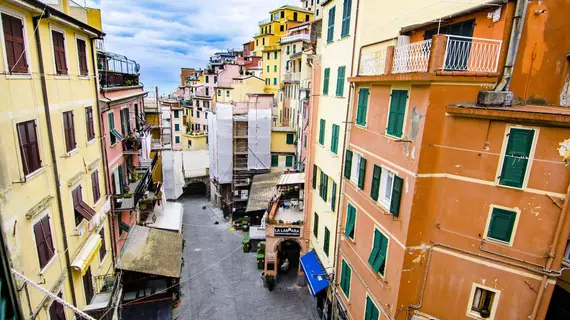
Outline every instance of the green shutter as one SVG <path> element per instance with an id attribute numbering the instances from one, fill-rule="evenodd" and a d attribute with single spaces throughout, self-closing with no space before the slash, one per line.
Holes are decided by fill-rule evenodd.
<path id="1" fill-rule="evenodd" d="M 337 81 L 336 94 L 337 97 L 341 97 L 343 96 L 343 92 L 345 80 L 345 66 L 340 66 L 342 67 L 338 67 Z"/>
<path id="2" fill-rule="evenodd" d="M 342 23 L 341 34 L 341 38 L 347 37 L 349 35 L 350 29 L 351 6 L 351 0 L 344 0 L 343 10 Z"/>
<path id="3" fill-rule="evenodd" d="M 125 187 L 123 172 L 123 166 L 121 165 L 119 165 L 118 168 L 119 181 L 120 187 L 120 193 L 118 194 L 124 194 L 124 185 Z"/>
<path id="4" fill-rule="evenodd" d="M 322 119 L 320 121 L 319 138 L 319 144 L 324 145 L 325 136 L 325 132 L 326 120 Z"/>
<path id="5" fill-rule="evenodd" d="M 330 232 L 328 228 L 326 227 L 325 226 L 325 230 L 324 241 L 323 250 L 324 250 L 326 255 L 329 256 L 329 248 L 330 236 Z"/>
<path id="6" fill-rule="evenodd" d="M 120 110 L 120 114 L 121 130 L 122 135 L 125 136 L 127 135 L 126 127 L 125 118 L 123 110 Z"/>
<path id="7" fill-rule="evenodd" d="M 345 228 L 345 236 L 349 238 L 354 239 L 354 234 L 356 215 L 356 209 L 349 203 L 347 207 L 347 214 Z"/>
<path id="8" fill-rule="evenodd" d="M 333 180 L 332 184 L 331 197 L 331 209 L 334 213 L 336 206 L 336 187 L 337 187 L 335 182 Z"/>
<path id="9" fill-rule="evenodd" d="M 494 239 L 505 242 L 510 242 L 516 218 L 517 213 L 513 211 L 506 210 L 497 208 L 493 208 L 492 214 L 488 230 L 487 236 Z"/>
<path id="10" fill-rule="evenodd" d="M 364 188 L 365 175 L 366 167 L 366 160 L 364 157 L 360 157 L 359 168 L 359 174 L 358 185 L 361 190 Z"/>
<path id="11" fill-rule="evenodd" d="M 292 167 L 293 165 L 293 156 L 286 156 L 286 167 Z"/>
<path id="12" fill-rule="evenodd" d="M 322 172 L 321 181 L 322 190 L 321 195 L 322 199 L 326 202 L 328 198 L 328 182 L 329 178 L 326 174 Z"/>
<path id="13" fill-rule="evenodd" d="M 408 90 L 392 90 L 387 129 L 387 133 L 392 136 L 397 137 L 402 137 L 407 98 L 408 98 Z"/>
<path id="14" fill-rule="evenodd" d="M 323 95 L 328 95 L 329 84 L 330 76 L 330 68 L 325 68 L 324 72 L 323 89 Z"/>
<path id="15" fill-rule="evenodd" d="M 401 197 L 403 184 L 403 180 L 401 177 L 394 175 L 394 180 L 393 184 L 391 201 L 390 208 L 390 213 L 397 217 L 399 216 L 399 213 Z"/>
<path id="16" fill-rule="evenodd" d="M 181 137 L 177 136 L 175 138 L 175 143 L 180 143 L 180 138 Z"/>
<path id="17" fill-rule="evenodd" d="M 384 275 L 385 264 L 387 249 L 387 244 L 388 240 L 382 233 L 375 229 L 374 241 L 373 248 L 369 257 L 368 262 L 374 271 Z"/>
<path id="18" fill-rule="evenodd" d="M 175 131 L 180 131 L 180 125 L 179 124 L 175 124 Z"/>
<path id="19" fill-rule="evenodd" d="M 376 202 L 378 199 L 379 193 L 379 189 L 381 174 L 382 170 L 380 166 L 374 165 L 373 175 L 371 185 L 371 191 L 370 195 Z"/>
<path id="20" fill-rule="evenodd" d="M 531 149 L 534 137 L 534 130 L 512 128 L 509 133 L 507 147 L 503 161 L 503 165 L 499 182 L 502 185 L 520 188 L 522 188 L 526 174 Z"/>
<path id="21" fill-rule="evenodd" d="M 327 43 L 329 43 L 333 41 L 334 35 L 334 27 L 335 13 L 335 9 L 336 9 L 333 5 L 333 7 L 329 9 L 328 20 L 327 40 Z"/>
<path id="22" fill-rule="evenodd" d="M 353 152 L 352 151 L 347 149 L 346 152 L 344 168 L 344 177 L 348 179 L 350 179 L 351 175 L 352 160 L 353 156 Z"/>
<path id="23" fill-rule="evenodd" d="M 349 298 L 350 287 L 351 277 L 351 269 L 345 261 L 343 259 L 342 264 L 341 282 L 340 285 L 342 290 L 347 298 Z"/>
<path id="24" fill-rule="evenodd" d="M 367 111 L 368 103 L 369 89 L 367 88 L 359 88 L 358 101 L 356 120 L 356 124 L 359 125 L 365 126 L 367 121 Z"/>
<path id="25" fill-rule="evenodd" d="M 340 127 L 338 125 L 334 124 L 332 126 L 332 130 L 331 143 L 330 150 L 335 154 L 339 153 L 338 152 L 339 132 Z"/>
<path id="26" fill-rule="evenodd" d="M 294 144 L 294 135 L 289 133 L 286 136 L 286 143 L 289 144 Z"/>
<path id="27" fill-rule="evenodd" d="M 278 162 L 279 156 L 277 155 L 272 155 L 271 158 L 271 165 L 272 167 L 276 167 L 278 166 Z"/>
<path id="28" fill-rule="evenodd" d="M 316 237 L 314 238 L 318 238 L 318 233 L 319 215 L 315 212 L 314 211 L 313 228 L 313 235 Z"/>
<path id="29" fill-rule="evenodd" d="M 367 295 L 366 300 L 366 305 L 365 316 L 364 320 L 378 320 L 379 318 L 379 311 L 370 298 Z"/>
<path id="30" fill-rule="evenodd" d="M 313 165 L 312 185 L 313 189 L 316 189 L 317 179 L 317 175 L 318 167 L 315 165 Z"/>
<path id="31" fill-rule="evenodd" d="M 108 115 L 108 125 L 110 140 L 111 145 L 115 144 L 116 142 L 116 138 L 111 132 L 114 128 L 114 116 L 113 112 L 109 112 Z"/>

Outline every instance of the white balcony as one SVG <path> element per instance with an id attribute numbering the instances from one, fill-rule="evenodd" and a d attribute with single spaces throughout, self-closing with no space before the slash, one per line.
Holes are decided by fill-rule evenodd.
<path id="1" fill-rule="evenodd" d="M 387 50 L 385 48 L 379 50 L 365 54 L 362 54 L 360 60 L 359 75 L 380 75 L 384 74 L 385 70 L 386 60 L 386 56 Z"/>
<path id="2" fill-rule="evenodd" d="M 296 35 L 286 36 L 282 38 L 281 37 L 280 43 L 282 44 L 291 42 L 304 40 L 309 41 L 310 39 L 310 34 L 298 34 Z"/>
<path id="3" fill-rule="evenodd" d="M 258 25 L 260 26 L 270 23 L 272 20 L 269 18 L 262 20 L 259 21 Z"/>
<path id="4" fill-rule="evenodd" d="M 499 40 L 448 35 L 447 39 L 444 63 L 444 70 L 451 71 L 491 72 L 497 72 L 502 42 L 503 41 Z"/>
<path id="5" fill-rule="evenodd" d="M 431 40 L 426 40 L 403 45 L 395 47 L 392 71 L 394 73 L 427 72 L 428 68 L 431 48 L 432 41 Z"/>

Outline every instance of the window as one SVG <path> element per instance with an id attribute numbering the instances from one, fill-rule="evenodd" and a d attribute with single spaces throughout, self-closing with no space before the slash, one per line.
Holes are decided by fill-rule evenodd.
<path id="1" fill-rule="evenodd" d="M 200 111 L 196 111 L 196 118 L 200 118 Z"/>
<path id="2" fill-rule="evenodd" d="M 324 119 L 320 119 L 319 137 L 319 144 L 324 145 L 325 135 L 326 124 L 326 120 Z"/>
<path id="3" fill-rule="evenodd" d="M 91 300 L 93 299 L 94 293 L 93 283 L 91 269 L 89 266 L 85 274 L 82 278 L 83 282 L 85 297 L 86 305 L 90 304 Z"/>
<path id="4" fill-rule="evenodd" d="M 57 75 L 67 75 L 68 72 L 65 49 L 65 37 L 63 33 L 58 31 L 52 30 L 52 38 L 54 53 L 54 58 L 56 69 Z"/>
<path id="5" fill-rule="evenodd" d="M 356 212 L 356 208 L 354 208 L 349 202 L 347 208 L 347 213 L 345 227 L 345 236 L 353 240 L 354 240 L 355 230 Z"/>
<path id="6" fill-rule="evenodd" d="M 388 119 L 387 130 L 387 134 L 396 137 L 402 137 L 404 121 L 405 117 L 406 109 L 406 104 L 408 96 L 408 90 L 392 90 L 390 104 Z"/>
<path id="7" fill-rule="evenodd" d="M 221 91 L 219 88 L 217 91 L 217 95 L 220 96 L 221 96 Z"/>
<path id="8" fill-rule="evenodd" d="M 371 196 L 374 200 L 378 200 L 385 208 L 389 209 L 390 213 L 395 216 L 399 216 L 400 205 L 403 183 L 403 179 L 387 169 L 376 166 L 375 165 L 371 187 Z M 377 184 L 379 180 L 379 188 Z"/>
<path id="9" fill-rule="evenodd" d="M 367 88 L 360 88 L 359 90 L 358 97 L 358 101 L 356 119 L 356 123 L 357 125 L 366 126 L 367 120 L 367 109 L 368 105 L 369 89 Z"/>
<path id="10" fill-rule="evenodd" d="M 36 128 L 36 124 L 34 120 L 29 121 L 17 124 L 17 132 L 19 140 L 20 153 L 22 162 L 23 171 L 26 176 L 36 171 L 41 168 L 41 160 L 39 152 L 38 142 Z"/>
<path id="11" fill-rule="evenodd" d="M 83 219 L 90 221 L 96 213 L 93 209 L 86 204 L 82 199 L 82 188 L 80 184 L 79 186 L 72 191 L 72 197 L 74 209 L 75 219 L 75 226 L 79 225 Z"/>
<path id="12" fill-rule="evenodd" d="M 208 83 L 209 81 L 209 77 L 207 74 L 205 77 L 205 82 Z"/>
<path id="13" fill-rule="evenodd" d="M 271 158 L 271 166 L 273 167 L 277 167 L 279 164 L 279 156 L 277 155 L 272 155 Z"/>
<path id="14" fill-rule="evenodd" d="M 349 35 L 350 29 L 351 8 L 351 0 L 344 0 L 343 10 L 342 21 L 341 34 L 341 38 L 347 37 Z"/>
<path id="15" fill-rule="evenodd" d="M 98 170 L 95 170 L 95 171 L 91 173 L 92 190 L 93 194 L 93 202 L 94 204 L 97 203 L 101 196 L 100 187 L 99 177 L 99 173 Z"/>
<path id="16" fill-rule="evenodd" d="M 277 78 L 273 78 L 273 84 L 274 86 L 277 85 Z"/>
<path id="17" fill-rule="evenodd" d="M 208 96 L 210 96 L 209 93 L 209 88 L 207 87 L 206 86 L 205 91 L 206 96 L 210 97 Z M 205 101 L 204 104 L 206 103 Z"/>
<path id="18" fill-rule="evenodd" d="M 228 90 L 226 90 L 226 97 L 230 97 L 230 91 Z"/>
<path id="19" fill-rule="evenodd" d="M 374 303 L 370 298 L 368 295 L 366 298 L 366 304 L 365 315 L 364 320 L 378 320 L 379 318 L 379 311 L 375 304 Z"/>
<path id="20" fill-rule="evenodd" d="M 267 56 L 267 60 L 270 60 L 270 52 L 267 52 L 266 55 Z"/>
<path id="21" fill-rule="evenodd" d="M 87 50 L 86 43 L 83 39 L 76 39 L 78 54 L 79 65 L 80 75 L 83 76 L 87 76 L 88 74 L 87 54 Z"/>
<path id="22" fill-rule="evenodd" d="M 329 85 L 330 72 L 330 68 L 325 68 L 324 72 L 323 89 L 323 95 L 328 95 Z"/>
<path id="23" fill-rule="evenodd" d="M 24 27 L 22 19 L 3 13 L 1 15 L 2 26 L 4 38 L 6 57 L 10 74 L 15 73 L 28 73 L 28 68 L 26 50 L 26 43 L 24 35 Z"/>
<path id="24" fill-rule="evenodd" d="M 105 257 L 107 252 L 106 249 L 105 236 L 104 227 L 102 227 L 99 233 L 99 234 L 101 238 L 102 242 L 101 246 L 99 250 L 99 255 L 100 261 L 103 261 Z"/>
<path id="25" fill-rule="evenodd" d="M 175 143 L 178 143 L 176 144 L 180 143 L 180 136 L 176 136 L 175 139 Z"/>
<path id="26" fill-rule="evenodd" d="M 294 144 L 294 134 L 290 133 L 289 132 L 286 136 L 286 143 L 289 144 Z"/>
<path id="27" fill-rule="evenodd" d="M 280 32 L 284 32 L 284 25 L 280 25 Z"/>
<path id="28" fill-rule="evenodd" d="M 112 111 L 111 110 L 108 114 L 108 127 L 109 131 L 110 143 L 111 146 L 115 144 L 116 143 L 116 139 L 115 135 L 111 132 L 114 130 L 114 115 Z"/>
<path id="29" fill-rule="evenodd" d="M 125 108 L 120 110 L 121 130 L 122 134 L 125 136 L 130 135 L 130 128 L 129 109 L 127 108 Z"/>
<path id="30" fill-rule="evenodd" d="M 491 239 L 506 243 L 508 244 L 512 242 L 513 238 L 513 232 L 516 224 L 517 216 L 517 211 L 510 210 L 494 207 L 492 207 L 491 211 L 491 215 L 488 224 L 488 230 L 486 236 Z"/>
<path id="31" fill-rule="evenodd" d="M 335 154 L 338 154 L 338 150 L 339 134 L 340 127 L 338 125 L 334 124 L 333 123 L 332 128 L 331 144 L 330 148 L 331 152 Z"/>
<path id="32" fill-rule="evenodd" d="M 335 9 L 336 9 L 333 5 L 333 7 L 329 9 L 328 21 L 327 38 L 327 43 L 331 43 L 333 41 L 334 33 L 334 27 L 335 13 Z"/>
<path id="33" fill-rule="evenodd" d="M 292 167 L 293 165 L 293 156 L 286 156 L 286 167 Z"/>
<path id="34" fill-rule="evenodd" d="M 270 67 L 268 64 L 266 67 L 266 71 L 269 72 L 270 71 Z"/>
<path id="35" fill-rule="evenodd" d="M 285 18 L 285 12 L 283 11 L 280 12 L 281 18 L 281 19 Z"/>
<path id="36" fill-rule="evenodd" d="M 319 16 L 319 9 L 316 9 L 316 16 Z"/>
<path id="37" fill-rule="evenodd" d="M 277 65 L 274 65 L 274 72 L 277 72 Z"/>
<path id="38" fill-rule="evenodd" d="M 305 21 L 309 21 L 310 20 L 310 16 L 307 14 L 306 13 L 305 20 Z"/>
<path id="39" fill-rule="evenodd" d="M 340 285 L 340 286 L 343 292 L 347 299 L 349 298 L 350 292 L 351 273 L 351 269 L 348 265 L 344 259 L 342 261 Z"/>
<path id="40" fill-rule="evenodd" d="M 259 45 L 258 40 L 257 38 L 256 40 L 256 46 L 258 46 Z"/>
<path id="41" fill-rule="evenodd" d="M 67 153 L 75 149 L 76 147 L 75 133 L 74 124 L 74 118 L 73 111 L 63 112 L 64 131 L 66 148 Z"/>
<path id="42" fill-rule="evenodd" d="M 477 317 L 486 318 L 493 318 L 494 315 L 496 299 L 498 295 L 498 292 L 481 287 L 483 286 L 474 285 L 474 291 L 472 291 L 472 298 L 469 309 L 468 308 L 468 313 Z"/>
<path id="43" fill-rule="evenodd" d="M 511 128 L 507 137 L 507 145 L 505 153 L 503 157 L 502 168 L 499 178 L 499 185 L 508 186 L 522 189 L 527 172 L 528 164 L 535 134 L 535 130 L 529 129 Z"/>
<path id="44" fill-rule="evenodd" d="M 378 229 L 375 229 L 374 239 L 373 246 L 371 253 L 368 260 L 369 265 L 371 266 L 373 271 L 379 273 L 383 276 L 385 275 L 385 262 L 387 254 L 388 240 Z"/>
<path id="45" fill-rule="evenodd" d="M 366 159 L 360 155 L 353 152 L 352 151 L 351 162 L 351 172 L 354 172 L 354 175 L 352 175 L 351 180 L 355 183 L 357 184 L 360 189 L 363 189 L 364 185 L 365 174 L 366 168 Z"/>
<path id="46" fill-rule="evenodd" d="M 347 149 L 346 152 L 344 170 L 344 177 L 348 179 L 352 178 L 351 177 L 352 161 L 353 156 L 353 152 L 352 151 Z"/>
<path id="47" fill-rule="evenodd" d="M 345 66 L 340 66 L 338 68 L 336 92 L 336 96 L 338 97 L 342 97 L 343 95 L 344 86 L 345 80 Z"/>
<path id="48" fill-rule="evenodd" d="M 287 45 L 286 50 L 286 54 L 290 54 L 290 47 L 291 46 Z M 290 61 L 287 61 L 287 66 L 289 62 Z M 288 70 L 288 67 L 287 68 Z"/>
<path id="49" fill-rule="evenodd" d="M 331 209 L 334 213 L 336 206 L 336 191 L 337 187 L 336 182 L 332 181 L 331 199 L 330 205 L 331 207 Z"/>
<path id="50" fill-rule="evenodd" d="M 297 53 L 296 52 L 296 44 L 293 44 L 293 54 Z"/>
<path id="51" fill-rule="evenodd" d="M 93 116 L 93 108 L 88 106 L 85 110 L 86 125 L 87 133 L 87 140 L 90 141 L 94 139 L 95 138 L 95 134 Z"/>
<path id="52" fill-rule="evenodd" d="M 262 38 L 262 45 L 265 45 L 265 38 Z"/>
<path id="53" fill-rule="evenodd" d="M 175 131 L 180 131 L 180 124 L 175 124 Z"/>
<path id="54" fill-rule="evenodd" d="M 318 228 L 319 220 L 319 216 L 316 211 L 315 213 L 314 211 L 313 228 L 313 236 L 314 234 L 315 238 L 318 238 L 318 232 L 319 226 Z"/>
<path id="55" fill-rule="evenodd" d="M 298 13 L 296 12 L 294 12 L 294 15 L 293 20 L 296 21 L 298 20 Z"/>
<path id="56" fill-rule="evenodd" d="M 53 301 L 49 308 L 49 314 L 50 320 L 66 320 L 64 306 L 61 304 L 54 301 Z M 59 298 L 63 299 L 63 296 L 61 292 L 58 295 Z"/>
<path id="57" fill-rule="evenodd" d="M 374 165 L 373 174 L 372 178 L 370 195 L 373 200 L 377 201 L 378 199 L 379 190 L 380 184 L 380 179 L 382 170 L 380 166 Z"/>
<path id="58" fill-rule="evenodd" d="M 318 168 L 316 165 L 313 165 L 312 180 L 312 185 L 313 189 L 316 189 Z"/>
<path id="59" fill-rule="evenodd" d="M 329 179 L 327 175 L 321 170 L 320 174 L 320 178 L 319 193 L 320 197 L 326 202 L 328 197 L 328 181 Z"/>
<path id="60" fill-rule="evenodd" d="M 275 51 L 274 54 L 274 59 L 277 59 L 278 55 L 277 51 Z"/>
<path id="61" fill-rule="evenodd" d="M 54 247 L 49 215 L 45 215 L 44 217 L 37 222 L 34 226 L 34 233 L 37 252 L 38 253 L 40 269 L 43 269 L 55 255 L 55 251 Z"/>
<path id="62" fill-rule="evenodd" d="M 265 81 L 266 79 L 266 85 L 270 85 L 270 78 L 266 78 Z"/>
<path id="63" fill-rule="evenodd" d="M 326 226 L 325 228 L 323 249 L 328 258 L 329 254 L 329 252 L 330 236 L 330 232 L 328 228 Z"/>
<path id="64" fill-rule="evenodd" d="M 271 28 L 272 30 L 272 26 L 270 24 L 268 27 L 268 33 L 272 34 L 270 33 L 272 33 Z"/>

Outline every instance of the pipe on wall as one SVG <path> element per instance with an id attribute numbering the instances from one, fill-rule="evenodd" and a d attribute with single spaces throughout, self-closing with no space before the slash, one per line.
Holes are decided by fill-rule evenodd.
<path id="1" fill-rule="evenodd" d="M 57 161 L 57 157 L 55 151 L 55 145 L 51 120 L 47 87 L 42 51 L 40 32 L 34 32 L 35 40 L 38 52 L 39 68 L 40 74 L 45 117 L 46 119 L 51 157 L 53 163 L 52 167 L 56 186 L 56 195 L 60 221 L 60 225 L 62 232 L 62 238 L 64 246 L 67 276 L 71 291 L 72 302 L 73 306 L 77 306 L 77 302 L 75 292 L 69 252 L 69 248 L 66 233 L 66 229 L 62 199 Z M 41 18 L 49 18 L 49 12 L 47 15 L 35 16 L 33 20 L 34 29 L 38 29 Z"/>

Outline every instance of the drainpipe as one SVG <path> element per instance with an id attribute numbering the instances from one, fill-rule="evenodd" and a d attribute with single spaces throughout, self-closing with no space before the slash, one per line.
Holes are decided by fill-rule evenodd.
<path id="1" fill-rule="evenodd" d="M 340 232 L 342 224 L 341 214 L 342 210 L 341 205 L 343 202 L 345 190 L 344 170 L 341 169 L 344 167 L 347 145 L 350 136 L 350 132 L 349 128 L 352 111 L 352 99 L 355 88 L 354 83 L 351 83 L 349 87 L 350 88 L 348 94 L 345 119 L 345 124 L 343 144 L 344 147 L 342 151 L 341 163 L 339 199 L 336 207 L 339 213 L 337 216 L 337 225 L 335 239 L 335 247 L 334 262 L 333 264 L 335 271 L 336 276 L 337 261 L 339 256 L 341 232 Z M 356 36 L 358 27 L 359 13 L 359 6 L 360 0 L 356 0 L 355 24 L 355 28 L 353 38 L 351 64 L 351 78 L 354 74 L 354 66 L 356 50 Z M 333 298 L 333 309 L 336 305 L 337 291 L 337 287 L 335 283 L 336 279 L 333 277 L 333 287 L 334 291 Z M 360 66 L 356 66 L 357 70 Z"/>
<path id="2" fill-rule="evenodd" d="M 524 18 L 525 18 L 528 5 L 528 0 L 517 0 L 517 2 L 513 19 L 513 23 L 506 60 L 503 72 L 503 77 L 496 87 L 494 91 L 508 91 L 510 86 L 513 71 L 524 25 Z"/>
<path id="3" fill-rule="evenodd" d="M 567 217 L 569 208 L 570 186 L 567 191 L 562 210 L 560 214 L 559 218 L 550 250 L 551 250 L 548 254 L 548 259 L 546 265 L 546 271 L 549 271 L 552 266 L 557 250 L 561 245 L 559 242 L 563 227 L 564 224 L 568 224 Z M 536 318 L 541 302 L 547 282 L 548 277 L 547 275 L 543 275 L 539 289 L 533 308 L 532 313 L 529 318 L 531 320 L 537 319 Z"/>
<path id="4" fill-rule="evenodd" d="M 73 306 L 76 306 L 77 304 L 74 286 L 71 268 L 68 243 L 66 234 L 66 230 L 60 185 L 59 174 L 57 162 L 57 157 L 55 151 L 55 146 L 52 126 L 50 112 L 49 104 L 43 59 L 40 32 L 34 32 L 38 54 L 39 66 L 42 90 L 42 95 L 47 126 L 51 157 L 53 162 L 53 171 L 56 187 L 56 193 L 60 222 L 60 226 L 62 230 L 62 235 L 64 247 L 68 282 L 70 286 Z M 48 12 L 40 16 L 33 17 L 33 21 L 34 29 L 38 29 L 40 18 L 49 18 L 50 14 Z"/>
<path id="5" fill-rule="evenodd" d="M 95 77 L 94 82 L 94 87 L 96 98 L 96 110 L 95 114 L 99 115 L 100 144 L 102 157 L 103 158 L 104 172 L 105 193 L 109 198 L 111 194 L 110 189 L 108 176 L 107 174 L 109 169 L 108 165 L 106 149 L 104 145 L 106 142 L 106 136 L 103 134 L 104 130 L 104 123 L 102 114 L 100 112 L 101 108 L 100 108 L 97 71 L 98 71 L 96 61 L 96 54 L 93 54 L 93 50 L 96 46 L 95 41 L 101 38 L 91 38 L 91 52 L 93 73 Z M 112 257 L 112 261 L 115 262 L 116 252 L 116 243 L 113 219 L 114 219 L 114 201 L 111 201 L 110 217 L 108 221 L 112 244 L 112 251 L 111 249 Z"/>

